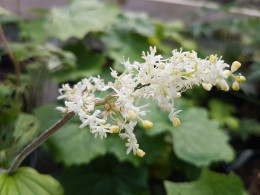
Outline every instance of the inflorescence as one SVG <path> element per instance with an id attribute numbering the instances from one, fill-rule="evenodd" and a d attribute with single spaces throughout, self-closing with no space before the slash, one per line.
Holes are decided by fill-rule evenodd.
<path id="1" fill-rule="evenodd" d="M 239 73 L 236 77 L 233 73 L 239 69 L 241 65 L 238 61 L 232 62 L 231 70 L 226 70 L 230 66 L 215 55 L 211 55 L 209 58 L 203 59 L 198 58 L 196 51 L 186 52 L 175 50 L 172 51 L 172 56 L 164 60 L 161 55 L 156 55 L 156 47 L 150 47 L 150 53 L 142 52 L 142 58 L 146 61 L 142 63 L 136 62 L 132 64 L 127 60 L 122 63 L 125 67 L 124 71 L 120 76 L 117 71 L 111 69 L 111 75 L 116 81 L 106 83 L 99 77 L 92 77 L 84 79 L 71 88 L 68 84 L 63 85 L 59 91 L 61 95 L 57 99 L 65 99 L 65 107 L 58 107 L 56 108 L 64 113 L 73 112 L 78 115 L 82 123 L 79 128 L 83 128 L 89 126 L 90 132 L 101 138 L 107 137 L 107 133 L 118 133 L 121 138 L 127 140 L 127 154 L 132 152 L 140 157 L 144 157 L 145 153 L 140 148 L 133 130 L 139 119 L 145 129 L 150 129 L 154 126 L 151 121 L 142 119 L 148 113 L 147 104 L 140 105 L 140 100 L 145 99 L 151 99 L 156 101 L 161 109 L 169 112 L 169 118 L 172 122 L 174 127 L 179 126 L 181 122 L 178 117 L 179 110 L 176 110 L 174 106 L 174 99 L 181 97 L 181 94 L 195 85 L 201 85 L 205 90 L 210 91 L 213 86 L 217 85 L 221 90 L 228 91 L 229 87 L 226 81 L 229 77 L 233 77 L 235 81 L 232 86 L 235 91 L 239 90 L 239 83 L 243 82 L 247 79 Z M 95 96 L 95 92 L 100 91 L 106 91 L 110 89 L 114 91 L 104 99 Z"/>

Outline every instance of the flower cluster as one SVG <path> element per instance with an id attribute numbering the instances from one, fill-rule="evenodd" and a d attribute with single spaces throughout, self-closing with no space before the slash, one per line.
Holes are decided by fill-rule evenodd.
<path id="1" fill-rule="evenodd" d="M 201 85 L 205 90 L 210 91 L 212 87 L 216 85 L 224 91 L 228 91 L 229 87 L 226 81 L 229 76 L 233 77 L 235 81 L 231 87 L 235 90 L 239 90 L 239 82 L 245 82 L 245 77 L 240 74 L 236 77 L 233 73 L 242 65 L 236 61 L 231 65 L 231 70 L 226 70 L 230 66 L 215 55 L 212 55 L 208 58 L 204 59 L 198 58 L 196 51 L 188 52 L 174 50 L 170 58 L 165 59 L 160 55 L 156 55 L 156 47 L 150 47 L 150 52 L 143 52 L 142 56 L 144 63 L 134 62 L 132 65 L 129 60 L 122 63 L 125 67 L 124 73 L 120 74 L 116 71 L 111 69 L 111 75 L 116 80 L 107 84 L 99 77 L 92 77 L 88 79 L 84 79 L 72 88 L 67 84 L 63 85 L 60 91 L 61 95 L 57 98 L 61 99 L 64 98 L 66 107 L 58 107 L 63 113 L 72 112 L 78 115 L 82 123 L 79 128 L 89 126 L 90 132 L 100 136 L 102 140 L 109 133 L 118 133 L 121 138 L 127 140 L 127 154 L 132 151 L 136 155 L 143 157 L 146 153 L 140 149 L 134 132 L 134 128 L 137 124 L 137 120 L 141 121 L 145 129 L 151 129 L 153 125 L 151 121 L 142 119 L 146 114 L 148 105 L 139 105 L 140 99 L 150 99 L 155 100 L 160 108 L 169 112 L 169 118 L 175 127 L 181 125 L 178 116 L 179 111 L 174 108 L 174 99 L 181 97 L 181 93 L 191 88 L 195 85 Z M 109 89 L 114 91 L 103 99 L 95 96 L 95 91 L 106 91 Z"/>

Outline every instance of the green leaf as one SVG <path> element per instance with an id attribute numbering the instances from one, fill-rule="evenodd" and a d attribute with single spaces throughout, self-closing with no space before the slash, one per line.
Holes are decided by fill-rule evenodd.
<path id="1" fill-rule="evenodd" d="M 200 177 L 197 181 L 188 183 L 177 183 L 166 181 L 164 183 L 166 188 L 167 194 L 172 195 L 170 194 L 183 195 L 215 195 L 219 194 L 224 195 L 246 195 L 246 194 L 243 188 L 243 185 L 239 177 L 232 173 L 228 175 L 217 173 L 214 172 L 206 169 L 204 169 Z"/>
<path id="2" fill-rule="evenodd" d="M 216 99 L 212 99 L 209 101 L 210 115 L 211 117 L 218 120 L 221 123 L 226 125 L 230 128 L 234 130 L 238 129 L 240 125 L 239 120 L 235 117 L 231 115 L 236 111 L 235 107 L 220 100 Z"/>
<path id="3" fill-rule="evenodd" d="M 219 161 L 223 161 L 230 162 L 234 157 L 234 153 L 231 147 L 228 143 L 228 137 L 219 127 L 218 123 L 214 121 L 208 119 L 207 112 L 205 109 L 197 108 L 192 108 L 183 112 L 183 118 L 179 127 L 172 129 L 173 137 L 173 147 L 175 152 L 177 156 L 181 159 L 197 166 L 208 166 L 212 162 Z"/>
<path id="4" fill-rule="evenodd" d="M 209 119 L 206 110 L 201 108 L 193 108 L 183 101 L 179 100 L 175 102 L 175 108 L 178 110 L 185 110 L 177 115 L 179 115 L 181 122 L 180 127 L 173 127 L 168 117 L 168 113 L 160 110 L 156 104 L 150 104 L 149 109 L 150 111 L 145 118 L 152 121 L 154 124 L 153 128 L 146 133 L 150 135 L 155 135 L 166 131 L 171 133 L 173 137 L 173 148 L 176 154 L 180 159 L 190 163 L 199 167 L 208 165 L 212 162 L 219 161 L 225 161 L 229 162 L 233 159 L 234 155 L 233 151 L 231 147 L 228 143 L 228 137 L 219 126 L 217 122 Z"/>
<path id="5" fill-rule="evenodd" d="M 36 134 L 38 133 L 39 123 L 38 119 L 34 116 L 29 114 L 23 113 L 21 113 L 18 118 L 16 122 L 15 127 L 14 133 L 13 135 L 16 140 L 18 149 L 19 148 L 21 148 L 34 138 L 35 138 Z"/>
<path id="6" fill-rule="evenodd" d="M 132 164 L 124 162 L 125 163 L 120 163 L 114 156 L 110 155 L 105 155 L 107 156 L 97 158 L 87 165 L 78 167 L 73 167 L 65 171 L 65 172 L 61 177 L 61 182 L 65 188 L 66 194 L 70 195 L 75 194 L 79 195 L 92 194 L 96 194 L 119 195 L 123 194 L 128 195 L 140 195 L 149 194 L 147 181 L 148 179 L 147 170 L 143 168 L 135 168 Z"/>
<path id="7" fill-rule="evenodd" d="M 151 36 L 155 36 L 155 27 L 150 21 L 148 17 L 145 13 L 139 13 L 125 12 L 127 13 L 120 14 L 118 18 L 118 22 L 116 23 L 117 27 L 123 29 L 121 30 L 125 30 L 135 32 L 143 36 L 149 37 Z"/>
<path id="8" fill-rule="evenodd" d="M 56 37 L 62 40 L 66 40 L 71 37 L 75 37 L 81 39 L 89 32 L 102 31 L 107 27 L 114 23 L 118 14 L 118 9 L 115 7 L 109 6 L 103 3 L 101 3 L 96 0 L 87 0 L 89 1 L 81 0 L 74 0 L 68 7 L 60 8 L 53 8 L 51 11 L 46 24 L 46 29 L 49 29 L 48 34 Z"/>
<path id="9" fill-rule="evenodd" d="M 96 75 L 101 73 L 102 69 L 102 65 L 103 65 L 105 61 L 105 57 L 103 54 L 97 53 L 87 48 L 86 47 L 82 41 L 79 41 L 75 44 L 67 45 L 64 49 L 75 54 L 77 60 L 75 69 L 71 70 L 72 69 L 64 70 L 60 71 L 54 74 L 53 73 L 53 78 L 56 82 L 60 82 L 60 83 L 68 81 L 77 81 L 80 79 L 90 76 Z"/>
<path id="10" fill-rule="evenodd" d="M 122 64 L 119 63 L 123 61 L 123 59 L 127 60 L 129 58 L 130 62 L 132 63 L 135 61 L 140 61 L 142 60 L 141 56 L 142 52 L 148 50 L 150 45 L 148 41 L 148 38 L 125 30 L 114 28 L 108 31 L 102 38 L 103 42 L 105 43 L 106 49 L 106 53 L 109 57 L 115 61 L 115 64 L 114 69 L 119 70 L 117 71 L 123 72 L 124 68 Z"/>
<path id="11" fill-rule="evenodd" d="M 44 195 L 61 195 L 63 194 L 63 190 L 60 184 L 55 179 L 48 175 L 44 175 L 40 174 L 35 170 L 31 168 L 27 167 L 22 167 L 18 169 L 17 169 L 14 174 L 10 175 L 8 175 L 6 171 L 0 174 L 0 194 L 11 195 L 37 195 L 35 194 Z"/>

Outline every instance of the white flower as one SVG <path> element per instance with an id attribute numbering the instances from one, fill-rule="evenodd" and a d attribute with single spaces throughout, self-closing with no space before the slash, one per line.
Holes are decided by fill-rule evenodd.
<path id="1" fill-rule="evenodd" d="M 175 127 L 179 126 L 181 123 L 177 115 L 181 111 L 175 109 L 174 104 L 175 98 L 180 98 L 182 93 L 196 85 L 202 85 L 208 92 L 214 85 L 218 84 L 222 90 L 228 91 L 229 87 L 225 79 L 229 76 L 235 77 L 234 89 L 239 90 L 238 82 L 242 82 L 247 79 L 241 75 L 236 76 L 232 74 L 242 65 L 238 62 L 233 63 L 232 71 L 224 69 L 230 66 L 215 55 L 212 55 L 208 58 L 204 59 L 198 58 L 196 51 L 188 52 L 179 50 L 173 50 L 171 57 L 165 59 L 160 55 L 156 55 L 156 47 L 150 47 L 150 52 L 142 52 L 143 63 L 137 62 L 131 64 L 129 60 L 121 62 L 125 67 L 124 71 L 120 76 L 116 70 L 111 69 L 111 76 L 116 79 L 114 83 L 110 82 L 107 84 L 98 76 L 84 79 L 72 87 L 67 84 L 61 86 L 59 99 L 65 99 L 65 108 L 61 107 L 56 108 L 64 113 L 73 112 L 78 115 L 82 123 L 79 128 L 89 126 L 91 132 L 102 139 L 107 136 L 107 133 L 112 133 L 111 127 L 117 127 L 116 131 L 121 138 L 127 140 L 127 154 L 132 151 L 142 157 L 145 153 L 139 147 L 134 131 L 138 119 L 148 129 L 152 128 L 153 122 L 140 118 L 145 116 L 148 111 L 147 108 L 148 104 L 140 104 L 142 99 L 150 99 L 157 103 L 160 108 L 169 112 L 169 118 Z M 95 96 L 96 91 L 102 92 L 111 89 L 115 92 L 104 99 Z M 102 105 L 106 107 L 103 110 L 96 106 L 97 101 L 102 103 L 98 103 L 98 106 Z"/>

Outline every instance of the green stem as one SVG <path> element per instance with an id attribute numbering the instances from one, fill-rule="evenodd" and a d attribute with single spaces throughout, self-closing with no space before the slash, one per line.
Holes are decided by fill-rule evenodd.
<path id="1" fill-rule="evenodd" d="M 15 158 L 11 166 L 8 170 L 8 174 L 12 174 L 19 166 L 26 157 L 37 148 L 44 142 L 59 129 L 64 125 L 75 115 L 73 112 L 69 112 L 59 121 L 38 137 L 35 139 L 24 148 L 23 149 Z M 103 99 L 99 100 L 95 102 L 95 106 L 99 106 L 104 105 L 113 98 L 116 93 L 117 92 L 113 92 L 111 93 Z"/>
<path id="2" fill-rule="evenodd" d="M 14 160 L 13 164 L 11 166 L 8 170 L 8 174 L 12 174 L 19 166 L 26 157 L 33 151 L 37 148 L 44 142 L 53 134 L 65 124 L 75 115 L 73 112 L 69 112 L 69 113 L 65 115 L 62 119 L 55 124 L 46 131 L 43 133 L 29 144 L 18 154 Z"/>

